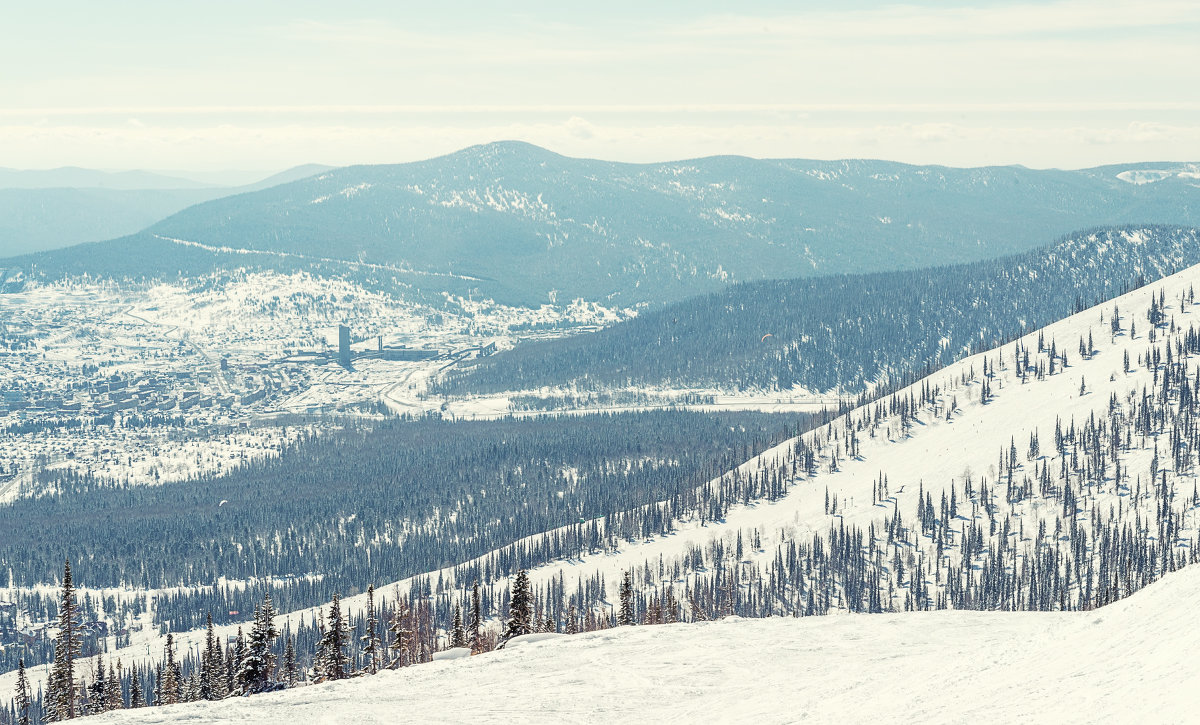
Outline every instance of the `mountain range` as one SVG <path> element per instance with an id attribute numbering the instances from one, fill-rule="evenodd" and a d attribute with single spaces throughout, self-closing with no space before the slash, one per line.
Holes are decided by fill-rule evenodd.
<path id="1" fill-rule="evenodd" d="M 528 305 L 581 298 L 627 306 L 676 300 L 741 281 L 917 268 L 934 263 L 967 262 L 1032 249 L 1077 229 L 1114 224 L 1200 224 L 1200 185 L 1197 164 L 1151 163 L 1068 171 L 1002 167 L 960 169 L 863 160 L 833 161 L 773 160 L 726 156 L 655 164 L 630 164 L 570 158 L 521 142 L 498 142 L 415 163 L 337 168 L 307 178 L 197 204 L 153 224 L 134 237 L 89 250 L 33 259 L 2 260 L 0 266 L 39 265 L 45 274 L 81 272 L 94 263 L 108 273 L 143 277 L 186 268 L 185 260 L 175 260 L 171 239 L 191 243 L 226 258 L 204 260 L 204 265 L 272 264 L 283 255 L 379 265 L 436 276 L 499 301 Z M 233 251 L 260 252 L 253 259 Z"/>
<path id="2" fill-rule="evenodd" d="M 0 254 L 6 256 L 33 253 L 128 235 L 192 205 L 231 194 L 258 190 L 322 172 L 330 167 L 312 164 L 296 167 L 244 186 L 227 187 L 144 171 L 108 172 L 71 167 L 47 170 L 17 170 L 0 168 Z"/>

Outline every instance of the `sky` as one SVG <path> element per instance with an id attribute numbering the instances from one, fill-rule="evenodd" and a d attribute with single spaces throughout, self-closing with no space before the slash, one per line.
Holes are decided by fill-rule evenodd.
<path id="1" fill-rule="evenodd" d="M 272 171 L 303 163 L 391 163 L 422 159 L 489 141 L 519 138 L 567 155 L 626 161 L 661 161 L 719 154 L 799 158 L 873 158 L 963 166 L 1003 164 L 1071 168 L 1138 161 L 1200 161 L 1200 4 L 1190 0 L 1003 2 L 709 2 L 421 2 L 373 1 L 53 2 L 11 3 L 0 26 L 0 167 L 47 168 L 68 165 L 113 169 Z"/>

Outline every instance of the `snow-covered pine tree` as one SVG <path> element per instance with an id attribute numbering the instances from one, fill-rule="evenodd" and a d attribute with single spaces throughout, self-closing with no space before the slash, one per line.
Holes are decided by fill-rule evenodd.
<path id="1" fill-rule="evenodd" d="M 363 669 L 370 674 L 377 674 L 381 650 L 381 643 L 378 628 L 378 618 L 374 603 L 374 588 L 373 584 L 368 587 L 367 596 L 366 625 L 366 632 L 361 638 L 362 645 L 361 649 L 362 655 L 365 661 Z"/>
<path id="2" fill-rule="evenodd" d="M 212 618 L 211 611 L 206 618 L 206 627 L 205 646 L 202 656 L 201 669 L 200 698 L 207 700 L 213 700 L 220 699 L 219 694 L 224 665 Z"/>
<path id="3" fill-rule="evenodd" d="M 238 667 L 245 650 L 246 643 L 242 628 L 238 627 L 235 643 L 231 646 L 227 646 L 225 656 L 225 677 L 224 692 L 228 694 L 234 692 L 237 686 L 236 676 L 238 671 Z"/>
<path id="4" fill-rule="evenodd" d="M 78 714 L 77 710 L 74 661 L 81 651 L 81 642 L 78 630 L 79 625 L 77 608 L 69 560 L 64 562 L 64 573 L 60 598 L 58 622 L 59 632 L 55 640 L 54 663 L 48 678 L 47 693 L 44 700 L 47 719 L 51 721 L 60 721 L 75 718 Z"/>
<path id="5" fill-rule="evenodd" d="M 633 605 L 633 593 L 631 572 L 627 569 L 624 573 L 619 594 L 619 605 L 618 624 L 623 626 L 636 624 Z"/>
<path id="6" fill-rule="evenodd" d="M 674 594 L 674 590 L 672 586 L 667 586 L 663 600 L 663 623 L 675 623 L 679 621 L 679 616 L 678 612 L 679 608 L 678 603 Z"/>
<path id="7" fill-rule="evenodd" d="M 566 633 L 569 634 L 575 634 L 579 633 L 579 628 L 578 615 L 576 606 L 573 601 L 568 608 L 567 616 Z"/>
<path id="8" fill-rule="evenodd" d="M 349 634 L 347 625 L 341 611 L 339 594 L 334 593 L 326 621 L 326 629 L 319 643 L 314 664 L 315 681 L 339 680 L 346 677 L 347 656 L 345 650 Z"/>
<path id="9" fill-rule="evenodd" d="M 467 632 L 463 624 L 462 609 L 461 602 L 456 602 L 453 615 L 450 646 L 455 648 L 466 647 L 468 646 Z"/>
<path id="10" fill-rule="evenodd" d="M 183 690 L 182 702 L 194 702 L 201 699 L 201 688 L 198 668 L 193 668 L 186 680 Z"/>
<path id="11" fill-rule="evenodd" d="M 118 660 L 115 667 L 110 659 L 108 675 L 106 681 L 109 685 L 105 690 L 105 710 L 110 711 L 124 709 L 124 702 L 121 687 L 121 670 L 120 661 Z"/>
<path id="12" fill-rule="evenodd" d="M 92 667 L 93 677 L 93 682 L 87 689 L 87 697 L 86 710 L 87 714 L 95 714 L 104 713 L 106 700 L 105 695 L 107 683 L 101 655 L 97 653 L 95 661 Z"/>
<path id="13" fill-rule="evenodd" d="M 527 570 L 520 569 L 512 586 L 509 618 L 502 636 L 505 641 L 514 637 L 534 632 L 536 625 L 533 619 L 533 598 Z"/>
<path id="14" fill-rule="evenodd" d="M 273 686 L 273 679 L 275 668 L 275 656 L 270 649 L 278 633 L 273 621 L 275 615 L 269 590 L 265 595 L 261 605 L 255 608 L 255 620 L 247 644 L 246 649 L 239 666 L 237 695 L 247 695 L 270 690 Z"/>
<path id="15" fill-rule="evenodd" d="M 294 638 L 289 636 L 286 642 L 282 671 L 284 681 L 289 688 L 297 685 L 299 672 L 296 657 Z"/>
<path id="16" fill-rule="evenodd" d="M 142 689 L 140 668 L 135 665 L 132 671 L 130 686 L 130 708 L 140 708 L 146 705 L 143 689 Z"/>
<path id="17" fill-rule="evenodd" d="M 164 651 L 164 655 L 156 700 L 156 704 L 165 705 L 173 704 L 180 701 L 180 684 L 178 680 L 174 654 L 173 634 L 168 632 Z"/>
<path id="18" fill-rule="evenodd" d="M 18 659 L 18 672 L 16 686 L 16 695 L 14 703 L 17 719 L 16 721 L 17 725 L 30 725 L 31 721 L 29 712 L 30 708 L 30 690 L 23 658 Z"/>
<path id="19" fill-rule="evenodd" d="M 469 645 L 473 653 L 477 653 L 481 652 L 481 634 L 480 630 L 481 626 L 481 599 L 478 581 L 473 582 L 470 617 L 468 624 L 468 635 Z"/>

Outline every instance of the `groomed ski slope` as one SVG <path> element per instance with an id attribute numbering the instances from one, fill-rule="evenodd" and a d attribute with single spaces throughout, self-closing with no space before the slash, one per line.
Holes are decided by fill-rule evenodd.
<path id="1" fill-rule="evenodd" d="M 732 619 L 696 624 L 627 627 L 536 642 L 473 658 L 436 662 L 363 678 L 253 697 L 111 713 L 95 718 L 95 723 L 281 723 L 552 723 L 631 722 L 680 723 L 785 723 L 986 722 L 1031 723 L 1193 722 L 1200 718 L 1200 669 L 1195 663 L 1200 635 L 1191 615 L 1200 604 L 1200 567 L 1190 567 L 1168 576 L 1127 599 L 1096 611 L 1067 613 L 986 613 L 953 611 L 809 618 Z"/>

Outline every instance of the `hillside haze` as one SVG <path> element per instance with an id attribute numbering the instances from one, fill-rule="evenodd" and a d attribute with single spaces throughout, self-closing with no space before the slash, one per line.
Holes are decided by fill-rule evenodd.
<path id="1" fill-rule="evenodd" d="M 503 141 L 416 163 L 341 168 L 280 186 L 199 204 L 151 226 L 136 246 L 147 253 L 173 254 L 166 240 L 182 240 L 212 247 L 369 262 L 469 279 L 477 293 L 521 304 L 581 298 L 629 304 L 667 301 L 717 289 L 737 281 L 901 269 L 983 259 L 1032 248 L 1074 230 L 1099 225 L 1133 223 L 1193 224 L 1200 214 L 1195 164 L 1144 164 L 1077 171 L 1033 170 L 1015 166 L 961 169 L 877 161 L 765 160 L 727 156 L 668 163 L 630 164 L 568 158 L 525 143 Z M 128 275 L 148 274 L 145 252 L 120 267 Z M 246 264 L 245 254 L 227 264 Z"/>
<path id="2" fill-rule="evenodd" d="M 109 172 L 71 167 L 46 170 L 17 170 L 0 168 L 0 253 L 3 257 L 35 253 L 129 235 L 195 204 L 232 194 L 258 190 L 293 181 L 328 170 L 327 166 L 310 164 L 292 168 L 245 186 L 228 187 L 144 171 Z"/>

